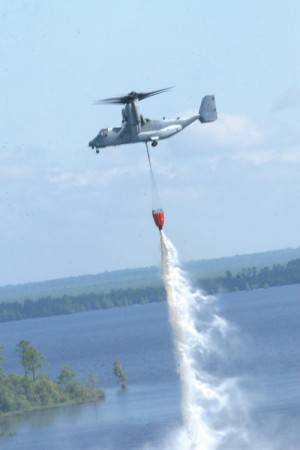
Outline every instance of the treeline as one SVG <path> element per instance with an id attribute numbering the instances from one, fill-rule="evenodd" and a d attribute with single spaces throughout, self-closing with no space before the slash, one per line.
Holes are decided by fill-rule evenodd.
<path id="1" fill-rule="evenodd" d="M 148 288 L 142 288 L 134 289 L 130 288 L 123 290 L 112 290 L 107 293 L 92 293 L 75 296 L 65 296 L 58 298 L 47 297 L 36 300 L 27 299 L 23 302 L 4 302 L 0 303 L 0 322 L 19 320 L 26 318 L 46 317 L 48 316 L 69 314 L 87 311 L 91 310 L 106 309 L 118 306 L 126 306 L 136 304 L 141 304 L 164 301 L 165 296 L 163 287 L 150 287 Z"/>
<path id="2" fill-rule="evenodd" d="M 24 375 L 6 373 L 3 368 L 4 354 L 4 349 L 0 345 L 0 417 L 12 414 L 21 413 L 32 410 L 57 406 L 73 403 L 80 403 L 99 400 L 104 398 L 104 391 L 97 387 L 96 379 L 92 374 L 84 383 L 77 380 L 75 372 L 70 367 L 63 367 L 60 372 L 56 380 L 52 380 L 49 376 L 40 372 L 44 368 L 46 362 L 44 356 L 28 341 L 23 340 L 17 346 L 16 350 L 19 355 L 21 364 L 24 371 Z"/>
<path id="3" fill-rule="evenodd" d="M 255 289 L 294 284 L 300 283 L 300 259 L 290 261 L 287 265 L 276 264 L 271 267 L 265 267 L 259 270 L 255 267 L 244 269 L 233 275 L 230 271 L 226 271 L 225 276 L 218 277 L 213 279 L 206 279 L 199 282 L 201 286 L 207 293 L 212 294 L 222 291 L 229 292 Z"/>
<path id="4" fill-rule="evenodd" d="M 114 307 L 128 306 L 135 304 L 142 304 L 165 301 L 166 296 L 163 286 L 155 287 L 133 288 L 114 290 L 104 293 L 93 293 L 83 294 L 75 296 L 65 295 L 61 297 L 48 297 L 35 300 L 26 299 L 24 302 L 4 302 L 0 303 L 0 322 L 58 315 L 69 314 L 93 310 L 106 309 Z M 245 290 L 300 283 L 300 259 L 290 261 L 287 265 L 276 264 L 271 267 L 265 267 L 259 270 L 255 267 L 244 269 L 234 275 L 231 271 L 226 271 L 225 275 L 213 278 L 199 279 L 197 285 L 209 294 L 214 294 L 220 292 L 228 292 Z"/>

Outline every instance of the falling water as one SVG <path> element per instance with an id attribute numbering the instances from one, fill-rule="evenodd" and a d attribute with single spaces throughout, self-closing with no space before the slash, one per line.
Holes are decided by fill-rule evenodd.
<path id="1" fill-rule="evenodd" d="M 185 274 L 180 267 L 176 249 L 163 232 L 160 232 L 161 244 L 163 275 L 167 295 L 170 321 L 173 332 L 178 371 L 181 380 L 182 390 L 182 410 L 183 428 L 178 432 L 174 442 L 167 444 L 166 448 L 185 450 L 243 449 L 248 448 L 247 435 L 245 428 L 244 413 L 241 399 L 236 380 L 226 379 L 210 368 L 209 362 L 214 358 L 220 360 L 224 354 L 224 343 L 228 343 L 231 332 L 231 326 L 217 313 L 214 298 L 205 296 L 200 290 L 193 290 Z"/>

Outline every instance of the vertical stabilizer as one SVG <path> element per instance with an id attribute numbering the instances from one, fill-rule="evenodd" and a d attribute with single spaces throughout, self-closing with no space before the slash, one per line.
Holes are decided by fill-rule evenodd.
<path id="1" fill-rule="evenodd" d="M 217 111 L 216 107 L 215 96 L 213 95 L 208 95 L 204 97 L 203 97 L 200 108 L 199 113 L 199 119 L 201 123 L 214 122 L 217 118 Z"/>

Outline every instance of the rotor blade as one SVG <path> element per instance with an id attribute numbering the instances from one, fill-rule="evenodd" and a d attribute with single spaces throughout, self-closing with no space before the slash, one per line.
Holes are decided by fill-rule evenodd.
<path id="1" fill-rule="evenodd" d="M 133 91 L 128 94 L 124 96 L 114 97 L 109 98 L 101 99 L 95 102 L 95 105 L 104 104 L 127 104 L 132 102 L 135 100 L 142 100 L 147 98 L 167 91 L 173 88 L 175 86 L 170 86 L 172 87 L 169 87 L 158 90 L 146 92 L 142 92 L 140 93 Z"/>
<path id="2" fill-rule="evenodd" d="M 119 104 L 126 103 L 126 100 L 124 103 L 124 97 L 111 97 L 113 98 L 109 98 L 101 99 L 95 102 L 96 105 L 103 104 Z"/>
<path id="3" fill-rule="evenodd" d="M 161 93 L 165 92 L 175 87 L 173 86 L 169 86 L 171 87 L 164 88 L 159 90 L 151 91 L 143 93 L 138 93 L 138 99 L 141 100 L 142 100 L 151 96 L 157 95 Z"/>

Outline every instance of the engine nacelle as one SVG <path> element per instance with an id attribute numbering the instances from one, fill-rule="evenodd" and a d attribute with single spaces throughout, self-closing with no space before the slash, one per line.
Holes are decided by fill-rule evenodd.
<path id="1" fill-rule="evenodd" d="M 127 118 L 125 108 L 123 108 L 122 111 L 122 122 L 126 122 L 127 120 Z"/>
<path id="2" fill-rule="evenodd" d="M 130 125 L 139 125 L 140 123 L 140 116 L 138 104 L 137 102 L 133 102 L 126 104 L 125 109 L 124 107 L 126 120 Z"/>

